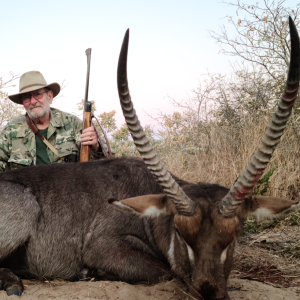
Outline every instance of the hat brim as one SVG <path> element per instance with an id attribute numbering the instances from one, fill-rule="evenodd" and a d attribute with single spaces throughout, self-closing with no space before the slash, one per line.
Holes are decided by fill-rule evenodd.
<path id="1" fill-rule="evenodd" d="M 8 98 L 12 101 L 18 104 L 23 104 L 22 101 L 22 94 L 23 94 L 37 90 L 43 88 L 47 88 L 53 91 L 53 98 L 57 96 L 59 93 L 61 88 L 59 84 L 57 83 L 52 83 L 44 86 L 39 86 L 35 85 L 31 87 L 29 87 L 25 89 L 20 93 L 12 95 L 9 95 Z"/>

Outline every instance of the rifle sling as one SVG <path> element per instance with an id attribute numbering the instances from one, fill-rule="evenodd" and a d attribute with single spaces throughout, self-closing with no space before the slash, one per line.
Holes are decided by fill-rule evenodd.
<path id="1" fill-rule="evenodd" d="M 26 121 L 29 127 L 35 135 L 37 135 L 46 145 L 56 156 L 60 157 L 58 152 L 48 141 L 48 140 L 43 137 L 38 130 L 37 126 L 36 125 L 31 119 L 28 115 L 27 112 L 25 116 L 26 120 Z"/>

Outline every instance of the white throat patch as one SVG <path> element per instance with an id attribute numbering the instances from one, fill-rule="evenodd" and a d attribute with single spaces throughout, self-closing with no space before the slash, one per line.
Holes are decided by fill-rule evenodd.
<path id="1" fill-rule="evenodd" d="M 226 260 L 227 256 L 227 253 L 229 245 L 228 244 L 227 248 L 224 249 L 222 253 L 220 258 L 221 264 L 224 264 Z"/>
<path id="2" fill-rule="evenodd" d="M 175 240 L 174 242 L 175 238 L 175 234 L 173 233 L 172 232 L 170 246 L 168 252 L 168 257 L 171 267 L 172 270 L 175 270 L 176 266 L 175 263 L 174 248 Z"/>

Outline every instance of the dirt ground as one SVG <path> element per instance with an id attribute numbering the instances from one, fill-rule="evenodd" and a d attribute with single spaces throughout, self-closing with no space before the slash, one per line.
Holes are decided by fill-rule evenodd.
<path id="1" fill-rule="evenodd" d="M 278 223 L 270 223 L 261 224 L 255 229 L 256 233 L 242 235 L 239 239 L 236 247 L 234 263 L 234 267 L 229 280 L 228 287 L 229 294 L 232 300 L 300 300 L 300 218 L 297 218 L 297 224 L 289 225 L 289 219 L 283 220 Z M 116 282 L 102 281 L 96 282 L 92 281 L 68 282 L 56 280 L 52 281 L 34 281 L 24 280 L 25 290 L 21 298 L 22 300 L 55 299 L 96 299 L 107 300 L 120 299 L 129 300 L 152 300 L 157 299 L 184 300 L 188 300 L 187 287 L 177 280 L 167 282 L 163 282 L 152 286 L 142 285 L 132 285 L 122 282 Z M 7 296 L 6 292 L 0 290 L 0 300 L 15 300 L 20 298 L 16 296 Z"/>
<path id="2" fill-rule="evenodd" d="M 97 282 L 67 282 L 55 280 L 57 281 L 45 282 L 24 281 L 25 285 L 25 290 L 21 298 L 23 300 L 36 300 L 41 299 L 45 300 L 56 299 L 68 300 L 75 299 L 97 299 L 106 300 L 110 299 L 129 300 L 151 300 L 158 299 L 163 300 L 167 299 L 174 300 L 183 300 L 188 299 L 184 286 L 179 282 L 175 280 L 151 286 L 141 285 L 132 285 L 122 282 L 111 282 L 107 281 Z M 247 300 L 300 300 L 300 287 L 288 288 L 277 288 L 273 286 L 254 281 L 237 279 L 231 279 L 228 286 L 229 294 L 232 300 L 242 299 Z M 19 296 L 7 296 L 5 291 L 0 291 L 0 300 L 20 300 Z"/>

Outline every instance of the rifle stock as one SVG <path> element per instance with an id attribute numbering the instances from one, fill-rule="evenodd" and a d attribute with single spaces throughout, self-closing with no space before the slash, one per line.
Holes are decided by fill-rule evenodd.
<path id="1" fill-rule="evenodd" d="M 85 108 L 83 115 L 83 130 L 89 127 L 91 127 L 91 102 L 87 101 L 85 104 L 86 107 Z M 91 147 L 88 145 L 81 145 L 80 156 L 80 162 L 90 161 Z"/>
<path id="2" fill-rule="evenodd" d="M 91 113 L 92 103 L 88 101 L 89 78 L 90 72 L 91 49 L 91 48 L 86 49 L 87 61 L 87 71 L 86 82 L 85 95 L 84 102 L 83 123 L 83 130 L 91 126 Z M 81 145 L 80 156 L 80 162 L 90 161 L 91 147 L 87 145 Z"/>

